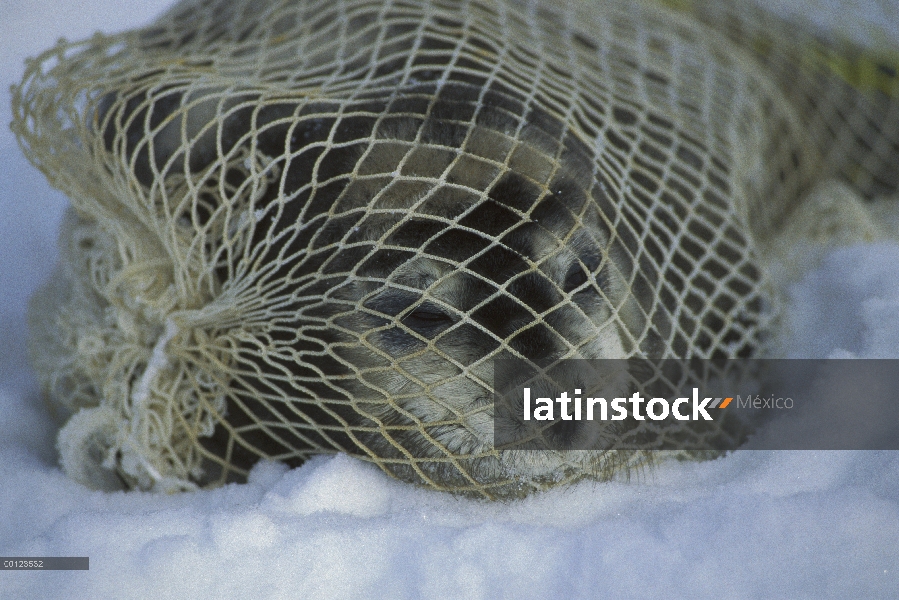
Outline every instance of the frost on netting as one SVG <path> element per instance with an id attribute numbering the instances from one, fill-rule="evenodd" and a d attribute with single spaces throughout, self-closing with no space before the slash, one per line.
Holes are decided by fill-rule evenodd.
<path id="1" fill-rule="evenodd" d="M 499 451 L 492 446 L 492 360 L 509 357 L 544 363 L 570 358 L 701 358 L 750 356 L 761 352 L 777 305 L 759 258 L 804 191 L 823 176 L 840 176 L 868 197 L 896 189 L 899 134 L 895 53 L 878 53 L 741 4 L 664 2 L 685 12 L 634 2 L 380 1 L 351 0 L 263 2 L 182 1 L 149 28 L 57 46 L 30 63 L 24 82 L 14 90 L 14 128 L 27 155 L 73 202 L 63 229 L 59 272 L 31 304 L 34 361 L 52 402 L 68 420 L 59 443 L 67 473 L 94 486 L 176 490 L 240 480 L 260 457 L 298 464 L 315 453 L 341 451 L 369 460 L 398 478 L 440 489 L 488 497 L 513 496 L 586 477 L 605 478 L 648 461 L 652 450 L 607 450 L 519 454 Z M 727 431 L 686 427 L 683 435 L 716 436 Z"/>

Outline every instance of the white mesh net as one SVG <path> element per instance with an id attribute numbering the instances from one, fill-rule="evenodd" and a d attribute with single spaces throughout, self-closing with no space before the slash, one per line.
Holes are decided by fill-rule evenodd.
<path id="1" fill-rule="evenodd" d="M 186 0 L 147 28 L 55 47 L 30 64 L 23 84 L 14 90 L 15 129 L 26 153 L 74 203 L 63 230 L 61 271 L 32 304 L 35 364 L 55 405 L 74 415 L 59 437 L 64 465 L 73 476 L 102 488 L 117 479 L 138 488 L 181 489 L 240 479 L 260 456 L 297 465 L 313 453 L 343 451 L 371 461 L 402 479 L 460 493 L 499 498 L 588 477 L 603 478 L 650 459 L 651 451 L 503 453 L 492 447 L 493 359 L 511 357 L 540 361 L 580 358 L 752 356 L 764 349 L 765 327 L 777 310 L 758 260 L 759 251 L 809 186 L 824 176 L 841 176 L 867 196 L 894 190 L 899 179 L 899 110 L 895 48 L 877 52 L 741 3 L 554 2 L 399 0 Z"/>

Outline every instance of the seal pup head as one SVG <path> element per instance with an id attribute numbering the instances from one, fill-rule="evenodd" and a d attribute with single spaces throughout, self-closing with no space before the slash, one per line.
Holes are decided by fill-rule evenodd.
<path id="1" fill-rule="evenodd" d="M 493 359 L 514 358 L 540 362 L 569 358 L 625 358 L 637 352 L 634 338 L 644 326 L 627 283 L 632 266 L 612 245 L 613 231 L 595 196 L 606 194 L 585 145 L 570 134 L 551 144 L 544 129 L 550 118 L 542 113 L 511 130 L 489 115 L 464 131 L 452 127 L 452 119 L 393 121 L 346 166 L 352 177 L 331 209 L 332 223 L 321 228 L 317 243 L 320 247 L 365 248 L 363 260 L 351 265 L 334 257 L 313 263 L 318 280 L 335 277 L 315 309 L 316 321 L 307 323 L 298 312 L 298 338 L 317 337 L 322 317 L 332 329 L 331 352 L 340 359 L 330 376 L 340 380 L 341 393 L 316 398 L 350 434 L 334 433 L 347 451 L 362 450 L 399 478 L 455 491 L 491 486 L 493 495 L 519 494 L 523 482 L 602 474 L 629 457 L 612 452 L 496 451 L 493 446 Z M 603 434 L 578 425 L 559 432 L 571 446 Z M 300 265 L 283 272 L 297 279 L 312 268 Z M 349 269 L 352 275 L 338 280 Z"/>
<path id="2" fill-rule="evenodd" d="M 134 150 L 127 161 L 139 181 L 155 172 L 176 173 L 165 181 L 206 191 L 176 219 L 188 237 L 202 234 L 207 255 L 222 257 L 215 272 L 216 303 L 232 297 L 241 341 L 232 345 L 226 407 L 212 436 L 199 440 L 208 456 L 220 457 L 204 467 L 211 482 L 230 471 L 246 471 L 260 456 L 298 464 L 317 451 L 338 450 L 367 457 L 403 479 L 454 491 L 518 490 L 521 482 L 611 472 L 605 465 L 624 460 L 617 453 L 499 452 L 493 446 L 493 360 L 512 357 L 537 362 L 573 358 L 624 358 L 635 354 L 647 320 L 631 289 L 634 261 L 617 240 L 608 207 L 616 202 L 590 147 L 559 119 L 533 106 L 523 112 L 499 95 L 484 103 L 476 86 L 448 84 L 435 93 L 426 82 L 420 91 L 406 90 L 407 100 L 371 100 L 341 118 L 326 100 L 275 104 L 252 114 L 252 124 L 236 117 L 222 124 L 216 135 L 198 133 L 188 151 L 179 150 L 175 133 L 196 130 L 212 100 L 197 96 L 188 109 L 174 101 L 169 108 L 183 115 L 160 129 L 152 152 Z M 605 434 L 576 425 L 554 433 L 572 446 Z M 208 161 L 224 152 L 230 162 L 223 166 Z M 195 175 L 180 175 L 179 164 Z"/>

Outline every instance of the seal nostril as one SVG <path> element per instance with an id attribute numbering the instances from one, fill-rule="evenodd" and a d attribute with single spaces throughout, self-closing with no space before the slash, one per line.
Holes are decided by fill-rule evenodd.
<path id="1" fill-rule="evenodd" d="M 402 319 L 402 323 L 411 329 L 428 337 L 431 337 L 451 326 L 454 322 L 453 318 L 444 311 L 431 303 L 424 303 L 413 310 L 406 317 Z"/>

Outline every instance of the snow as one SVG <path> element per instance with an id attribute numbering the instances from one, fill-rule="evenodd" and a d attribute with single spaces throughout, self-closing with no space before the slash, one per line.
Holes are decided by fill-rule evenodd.
<path id="1" fill-rule="evenodd" d="M 793 306 L 803 305 L 801 310 L 793 310 L 790 315 L 793 328 L 791 339 L 786 342 L 788 355 L 836 358 L 896 358 L 899 350 L 899 268 L 899 246 L 894 242 L 883 243 L 835 249 L 824 258 L 820 268 L 812 272 L 792 291 L 789 303 Z"/>
<path id="2" fill-rule="evenodd" d="M 0 556 L 90 556 L 90 571 L 0 571 L 0 598 L 455 598 L 896 598 L 899 594 L 899 452 L 789 452 L 737 451 L 722 459 L 700 463 L 667 463 L 627 480 L 599 484 L 588 482 L 508 503 L 471 501 L 412 487 L 393 480 L 371 466 L 343 456 L 319 457 L 292 471 L 279 464 L 258 464 L 247 484 L 174 495 L 92 491 L 66 478 L 57 464 L 54 422 L 41 402 L 25 354 L 24 306 L 28 295 L 50 274 L 56 250 L 54 241 L 65 202 L 23 158 L 6 128 L 0 131 L 0 333 Z M 784 351 L 793 356 L 899 357 L 899 242 L 884 241 L 832 250 L 791 287 Z M 0 0 L 0 79 L 7 84 L 20 79 L 23 59 L 52 44 L 58 36 L 82 37 L 97 28 L 110 31 L 144 23 L 168 4 L 163 0 L 123 5 L 112 1 Z M 8 97 L 0 94 L 0 121 L 10 119 Z"/>

